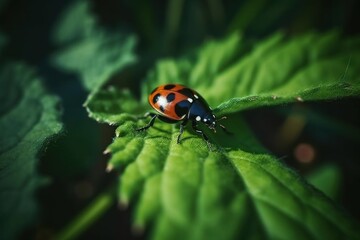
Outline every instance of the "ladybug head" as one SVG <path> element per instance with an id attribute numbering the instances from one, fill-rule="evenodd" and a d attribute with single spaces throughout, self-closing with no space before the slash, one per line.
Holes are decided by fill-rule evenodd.
<path id="1" fill-rule="evenodd" d="M 205 116 L 202 120 L 203 123 L 205 124 L 211 129 L 215 132 L 216 132 L 216 119 L 215 115 L 211 114 L 209 114 Z"/>
<path id="2" fill-rule="evenodd" d="M 215 115 L 211 114 L 208 115 L 202 119 L 203 124 L 204 123 L 212 130 L 216 133 L 216 124 L 217 122 L 227 118 L 226 116 L 221 117 L 220 119 L 216 119 Z M 220 124 L 219 125 L 220 127 L 226 131 L 224 126 Z"/>

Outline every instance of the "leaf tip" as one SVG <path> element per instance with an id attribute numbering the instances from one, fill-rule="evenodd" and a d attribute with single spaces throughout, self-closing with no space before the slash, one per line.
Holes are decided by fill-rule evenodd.
<path id="1" fill-rule="evenodd" d="M 103 152 L 103 154 L 106 154 L 104 155 L 111 153 L 111 149 L 110 148 L 106 148 Z"/>

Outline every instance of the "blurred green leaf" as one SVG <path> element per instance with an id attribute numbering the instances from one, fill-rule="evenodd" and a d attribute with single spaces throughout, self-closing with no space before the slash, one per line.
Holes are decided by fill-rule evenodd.
<path id="1" fill-rule="evenodd" d="M 50 141 L 52 136 L 56 134 L 61 130 L 62 126 L 59 120 L 60 112 L 58 109 L 58 99 L 46 92 L 39 79 L 30 68 L 20 64 L 6 64 L 0 68 L 0 127 L 1 131 L 0 140 L 0 203 L 0 239 L 14 239 L 17 234 L 25 227 L 34 222 L 36 212 L 35 191 L 46 182 L 45 178 L 39 175 L 37 171 L 39 151 Z"/>
<path id="2" fill-rule="evenodd" d="M 322 166 L 309 174 L 309 175 L 306 176 L 307 181 L 313 185 L 324 193 L 331 198 L 335 200 L 337 199 L 339 193 L 342 180 L 341 172 L 339 167 L 333 164 L 329 164 Z"/>
<path id="3" fill-rule="evenodd" d="M 83 85 L 89 91 L 98 89 L 100 86 L 114 74 L 127 65 L 135 61 L 135 57 L 133 53 L 135 42 L 135 38 L 131 36 L 126 38 L 119 35 L 101 35 L 100 35 L 85 39 L 85 40 L 73 45 L 67 49 L 57 54 L 55 58 L 56 64 L 60 67 L 71 72 L 76 72 L 80 74 Z"/>
<path id="4" fill-rule="evenodd" d="M 243 5 L 241 6 L 235 15 L 235 16 L 228 28 L 229 30 L 227 31 L 232 32 L 236 30 L 240 28 L 243 32 L 244 31 L 249 27 L 256 17 L 257 17 L 263 12 L 267 2 L 266 0 L 258 0 L 254 1 L 244 1 Z"/>
<path id="5" fill-rule="evenodd" d="M 97 28 L 97 21 L 95 17 L 91 12 L 91 2 L 84 0 L 78 0 L 80 1 L 75 1 L 66 8 L 61 15 L 57 23 L 54 28 L 52 35 L 52 39 L 53 43 L 59 46 L 74 43 L 72 42 L 80 41 L 84 39 L 92 36 L 96 34 Z"/>
<path id="6" fill-rule="evenodd" d="M 337 33 L 323 34 L 311 34 L 287 40 L 282 34 L 277 34 L 247 50 L 239 34 L 233 34 L 224 40 L 208 42 L 194 55 L 175 60 L 170 59 L 159 62 L 149 74 L 142 87 L 142 100 L 138 103 L 129 92 L 110 88 L 91 95 L 86 103 L 90 116 L 100 121 L 118 125 L 114 142 L 105 150 L 112 153 L 108 168 L 121 170 L 119 190 L 119 200 L 124 205 L 136 201 L 135 226 L 141 229 L 148 225 L 154 226 L 151 232 L 153 239 L 235 239 L 240 238 L 269 239 L 355 239 L 360 237 L 359 226 L 336 206 L 331 200 L 305 182 L 302 177 L 286 167 L 277 159 L 267 154 L 254 137 L 238 112 L 244 109 L 307 100 L 333 99 L 359 94 L 358 72 L 360 61 L 357 40 L 342 40 Z M 143 133 L 136 132 L 137 128 L 144 126 L 148 121 L 135 118 L 147 107 L 147 94 L 158 85 L 169 82 L 185 84 L 199 91 L 212 106 L 222 103 L 216 110 L 219 114 L 228 113 L 228 119 L 222 123 L 234 134 L 228 135 L 220 132 L 216 134 L 208 133 L 214 145 L 214 151 L 209 151 L 204 141 L 190 130 L 185 130 L 181 144 L 176 143 L 179 131 L 177 126 L 157 121 L 154 127 Z"/>
<path id="7" fill-rule="evenodd" d="M 53 58 L 54 64 L 65 71 L 74 72 L 81 76 L 81 80 L 85 88 L 89 91 L 96 91 L 107 80 L 114 74 L 118 72 L 123 68 L 128 65 L 135 62 L 136 58 L 134 53 L 134 49 L 136 42 L 136 38 L 132 35 L 128 34 L 110 33 L 106 31 L 97 24 L 95 18 L 90 11 L 90 3 L 87 1 L 75 1 L 65 12 L 60 20 L 54 32 L 54 43 L 61 44 L 69 43 L 66 47 L 62 48 Z"/>

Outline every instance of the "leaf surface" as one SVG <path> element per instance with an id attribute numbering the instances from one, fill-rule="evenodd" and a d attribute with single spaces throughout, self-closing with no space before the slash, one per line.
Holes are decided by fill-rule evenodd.
<path id="1" fill-rule="evenodd" d="M 57 107 L 58 103 L 58 98 L 48 94 L 42 85 L 40 80 L 29 67 L 19 64 L 13 63 L 2 66 L 0 70 L 0 126 L 1 130 L 0 141 L 0 214 L 0 239 L 13 239 L 26 226 L 34 222 L 37 209 L 35 198 L 35 191 L 46 182 L 45 178 L 39 175 L 37 169 L 39 152 L 50 139 L 61 130 L 62 126 L 59 120 L 60 112 Z"/>
<path id="2" fill-rule="evenodd" d="M 319 189 L 328 196 L 333 199 L 337 199 L 338 198 L 342 183 L 342 176 L 341 171 L 339 167 L 333 164 L 329 164 L 322 166 L 312 172 L 308 175 L 306 177 L 307 181 Z"/>
<path id="3" fill-rule="evenodd" d="M 114 141 L 106 151 L 111 153 L 108 169 L 120 170 L 119 200 L 123 204 L 135 203 L 136 209 L 134 217 L 135 226 L 141 228 L 152 225 L 152 239 L 345 239 L 355 239 L 360 237 L 357 224 L 322 193 L 311 186 L 299 175 L 285 166 L 280 160 L 268 154 L 255 138 L 239 112 L 245 109 L 300 101 L 334 99 L 342 97 L 359 95 L 359 59 L 358 39 L 343 40 L 337 33 L 311 34 L 288 40 L 280 33 L 254 45 L 249 51 L 239 34 L 234 34 L 223 40 L 209 42 L 192 55 L 175 60 L 171 59 L 160 61 L 150 73 L 142 86 L 142 97 L 139 102 L 127 91 L 109 88 L 90 96 L 86 104 L 90 116 L 101 122 L 118 125 Z M 189 86 L 201 93 L 211 106 L 219 106 L 214 110 L 218 115 L 227 114 L 228 120 L 221 122 L 234 134 L 228 135 L 219 131 L 215 134 L 204 129 L 213 144 L 213 151 L 209 151 L 204 141 L 190 129 L 185 130 L 181 143 L 177 145 L 178 126 L 157 121 L 153 127 L 139 134 L 136 129 L 145 125 L 149 121 L 136 118 L 147 108 L 147 95 L 156 86 L 165 83 L 181 83 Z"/>
<path id="4" fill-rule="evenodd" d="M 67 71 L 79 74 L 84 87 L 89 91 L 95 91 L 101 86 L 113 75 L 119 71 L 124 67 L 135 62 L 136 58 L 134 51 L 136 41 L 135 36 L 116 33 L 110 33 L 99 26 L 96 19 L 92 14 L 90 10 L 91 4 L 87 1 L 78 1 L 71 5 L 63 14 L 58 23 L 53 35 L 53 39 L 54 43 L 64 47 L 52 58 L 54 64 L 60 68 Z"/>
<path id="5" fill-rule="evenodd" d="M 320 34 L 312 33 L 289 40 L 281 33 L 276 34 L 254 45 L 250 51 L 245 50 L 246 45 L 239 34 L 233 34 L 224 40 L 217 42 L 210 42 L 198 51 L 195 57 L 176 60 L 164 60 L 158 63 L 154 70 L 150 72 L 143 93 L 143 102 L 146 102 L 146 92 L 150 92 L 156 85 L 170 82 L 181 83 L 194 88 L 201 93 L 211 106 L 216 107 L 215 112 L 220 115 L 229 114 L 247 109 L 266 106 L 278 105 L 286 103 L 332 99 L 351 96 L 358 96 L 360 92 L 360 72 L 359 67 L 360 63 L 360 38 L 342 39 L 338 32 L 334 31 L 326 34 Z"/>

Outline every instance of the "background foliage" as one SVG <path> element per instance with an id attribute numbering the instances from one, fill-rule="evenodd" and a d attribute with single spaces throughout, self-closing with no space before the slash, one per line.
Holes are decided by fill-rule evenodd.
<path id="1" fill-rule="evenodd" d="M 57 3 L 39 0 L 30 2 L 14 0 L 0 2 L 1 119 L 1 202 L 17 203 L 14 210 L 2 205 L 0 226 L 9 230 L 9 236 L 24 238 L 41 238 L 79 236 L 83 238 L 139 238 L 169 236 L 190 228 L 188 236 L 196 239 L 216 228 L 220 222 L 229 221 L 221 233 L 223 238 L 235 236 L 269 238 L 289 237 L 293 234 L 315 238 L 343 236 L 356 239 L 356 219 L 360 217 L 359 197 L 355 190 L 359 182 L 359 168 L 357 148 L 359 144 L 359 99 L 335 100 L 340 97 L 359 96 L 359 50 L 357 1 L 239 1 L 159 1 L 156 5 L 143 0 L 106 3 L 99 1 L 63 1 Z M 147 122 L 134 122 L 134 116 L 148 110 L 146 95 L 157 83 L 172 82 L 185 82 L 203 94 L 219 115 L 228 115 L 227 125 L 235 134 L 231 137 L 220 134 L 210 136 L 220 151 L 208 154 L 202 140 L 188 131 L 182 145 L 173 144 L 170 139 L 178 134 L 175 126 L 157 123 L 158 128 L 141 135 L 134 135 L 130 130 Z M 61 112 L 56 95 L 60 98 L 63 111 L 64 132 L 60 138 L 46 148 L 41 148 L 50 136 L 60 130 L 59 116 Z M 85 101 L 91 117 L 101 122 L 120 125 L 117 129 L 91 121 L 82 105 Z M 303 177 L 334 200 L 334 203 L 303 181 Z M 188 161 L 179 161 L 175 154 L 188 151 Z M 117 193 L 122 206 L 128 205 L 127 210 L 119 210 L 115 201 Z M 309 104 L 307 100 L 334 99 L 327 102 Z M 27 213 L 22 212 L 21 201 L 26 201 Z M 44 119 L 44 125 L 36 125 L 34 119 Z M 22 220 L 4 221 L 6 215 Z M 195 153 L 190 149 L 193 143 L 200 147 Z M 104 149 L 112 153 L 111 157 L 101 155 Z M 18 103 L 24 103 L 25 110 L 18 111 Z M 105 167 L 119 169 L 105 174 Z M 9 190 L 19 191 L 21 195 L 9 195 Z M 111 145 L 114 130 L 119 137 Z M 135 235 L 144 230 L 144 225 L 150 223 L 144 234 Z M 167 183 L 163 189 L 158 189 L 161 181 Z M 37 143 L 28 148 L 21 144 Z M 48 184 L 33 194 L 44 182 Z M 284 231 L 281 222 L 290 227 Z M 332 207 L 335 203 L 346 210 Z M 35 155 L 42 157 L 38 165 Z M 38 175 L 48 176 L 48 182 Z M 17 209 L 24 217 L 19 219 Z M 18 185 L 25 180 L 28 185 Z M 309 162 L 307 156 L 314 153 Z M 27 94 L 13 94 L 19 91 Z"/>

